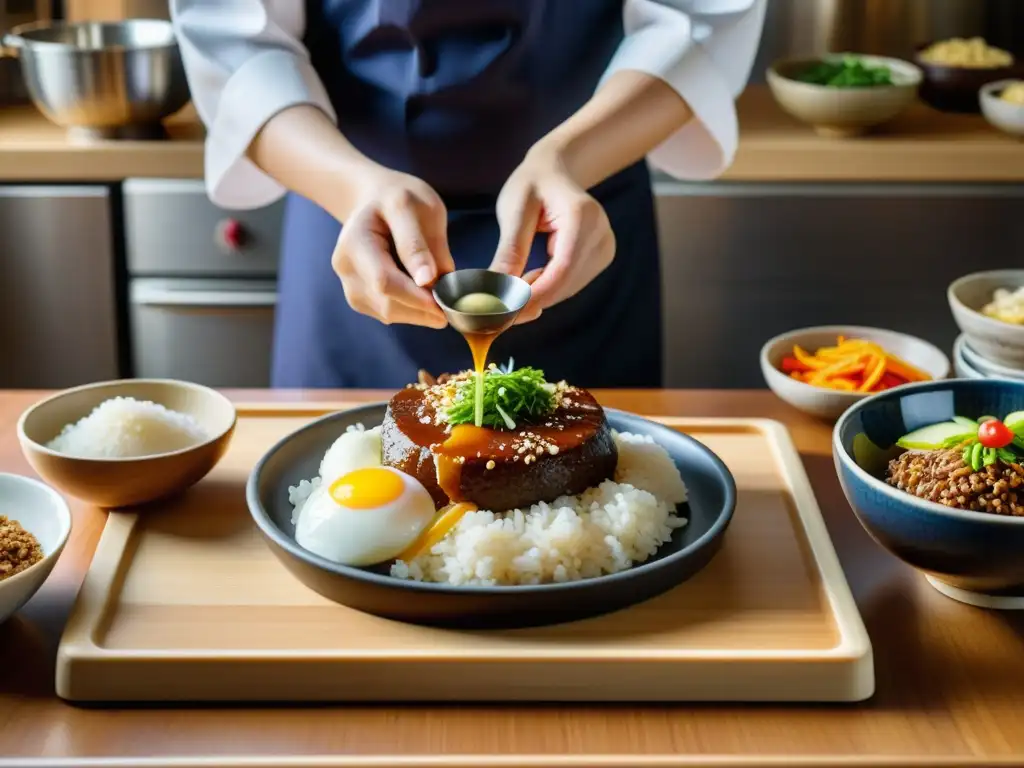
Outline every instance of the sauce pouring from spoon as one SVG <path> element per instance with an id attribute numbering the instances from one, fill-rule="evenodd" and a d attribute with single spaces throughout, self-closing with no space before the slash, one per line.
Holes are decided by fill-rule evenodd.
<path id="1" fill-rule="evenodd" d="M 532 292 L 530 285 L 519 277 L 483 269 L 467 269 L 447 273 L 438 280 L 433 291 L 436 300 L 453 328 L 461 333 L 466 340 L 472 354 L 476 379 L 474 424 L 482 428 L 483 410 L 483 382 L 489 349 L 498 336 L 513 325 L 518 315 L 528 302 Z"/>

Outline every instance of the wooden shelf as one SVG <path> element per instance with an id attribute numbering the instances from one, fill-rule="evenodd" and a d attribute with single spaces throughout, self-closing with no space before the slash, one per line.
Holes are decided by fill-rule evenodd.
<path id="1" fill-rule="evenodd" d="M 191 105 L 164 123 L 171 138 L 159 141 L 74 141 L 63 128 L 52 123 L 31 106 L 0 108 L 0 181 L 118 181 L 129 177 L 202 178 L 204 130 Z"/>
<path id="2" fill-rule="evenodd" d="M 723 175 L 723 180 L 757 182 L 1024 182 L 1024 143 L 995 131 L 981 116 L 943 114 L 918 103 L 875 134 L 853 139 L 825 139 L 779 110 L 765 86 L 752 86 L 739 99 L 741 144 L 733 166 Z M 77 144 L 30 106 L 0 109 L 0 181 L 115 181 L 129 177 L 202 178 L 204 130 L 191 105 L 167 122 L 169 141 L 99 141 Z"/>
<path id="3" fill-rule="evenodd" d="M 875 133 L 852 139 L 823 138 L 779 109 L 767 88 L 755 86 L 747 90 L 739 99 L 740 146 L 734 163 L 722 178 L 731 181 L 906 182 L 1024 182 L 1024 143 L 997 131 L 980 116 L 947 114 L 933 110 L 922 103 L 916 103 L 898 118 Z"/>

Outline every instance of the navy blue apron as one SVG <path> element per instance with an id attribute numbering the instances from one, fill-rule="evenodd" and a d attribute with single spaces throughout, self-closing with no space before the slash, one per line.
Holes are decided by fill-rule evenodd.
<path id="1" fill-rule="evenodd" d="M 496 194 L 532 144 L 580 107 L 591 95 L 622 37 L 622 0 L 315 0 L 307 4 L 307 43 L 314 66 L 326 85 L 345 137 L 376 162 L 421 177 L 441 195 L 449 211 L 448 237 L 457 268 L 487 267 L 493 258 L 499 235 L 494 210 Z M 638 163 L 591 189 L 608 214 L 617 242 L 616 258 L 608 269 L 576 296 L 544 312 L 539 320 L 510 329 L 495 342 L 490 360 L 542 367 L 550 381 L 564 379 L 584 387 L 649 387 L 661 383 L 661 313 L 658 247 L 647 165 Z M 318 206 L 293 194 L 286 202 L 272 381 L 275 387 L 399 388 L 416 379 L 419 368 L 438 374 L 471 368 L 469 348 L 456 331 L 383 324 L 350 309 L 329 263 L 341 226 Z M 526 271 L 546 264 L 546 234 L 536 236 Z"/>

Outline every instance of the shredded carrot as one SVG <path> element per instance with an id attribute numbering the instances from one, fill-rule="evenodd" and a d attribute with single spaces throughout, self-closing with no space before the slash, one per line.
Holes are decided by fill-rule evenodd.
<path id="1" fill-rule="evenodd" d="M 826 367 L 828 363 L 823 359 L 818 359 L 804 350 L 799 346 L 794 346 L 793 355 L 797 360 L 809 369 L 816 370 Z"/>
<path id="2" fill-rule="evenodd" d="M 872 391 L 881 380 L 886 370 L 886 355 L 877 356 L 872 355 L 867 374 L 857 391 L 866 392 Z"/>
<path id="3" fill-rule="evenodd" d="M 835 346 L 823 347 L 811 353 L 799 346 L 794 346 L 792 355 L 786 356 L 780 365 L 781 370 L 795 380 L 817 386 L 843 391 L 870 393 L 878 392 L 911 382 L 930 380 L 929 375 L 903 360 L 889 353 L 876 343 L 860 339 L 849 339 L 840 335 Z"/>
<path id="4" fill-rule="evenodd" d="M 903 360 L 891 355 L 887 355 L 888 372 L 907 380 L 911 382 L 916 381 L 926 381 L 932 379 L 928 374 L 916 368 Z"/>

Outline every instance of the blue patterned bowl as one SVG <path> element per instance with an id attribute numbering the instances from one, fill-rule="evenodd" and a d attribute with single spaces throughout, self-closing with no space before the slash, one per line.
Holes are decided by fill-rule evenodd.
<path id="1" fill-rule="evenodd" d="M 906 432 L 959 415 L 974 418 L 989 414 L 1001 417 L 1024 408 L 1024 382 L 988 379 L 984 380 L 952 380 L 908 385 L 873 396 L 850 408 L 836 424 L 833 435 L 833 454 L 842 488 L 862 525 L 879 544 L 935 581 L 969 593 L 1011 594 L 1024 592 L 1024 518 L 987 513 L 956 510 L 915 497 L 886 484 L 882 479 L 889 460 L 901 452 L 894 442 Z"/>

